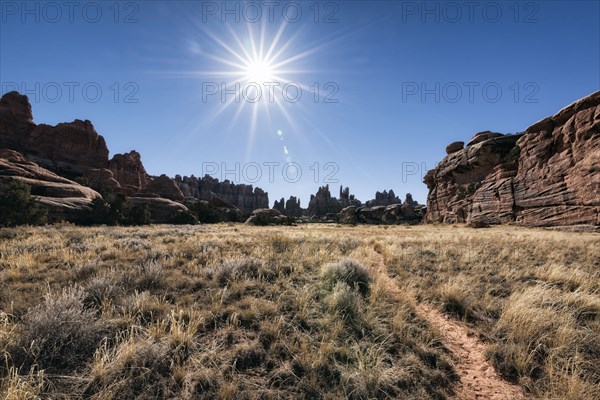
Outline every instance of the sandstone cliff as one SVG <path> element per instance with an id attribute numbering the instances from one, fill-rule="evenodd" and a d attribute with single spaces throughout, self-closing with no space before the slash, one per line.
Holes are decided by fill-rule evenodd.
<path id="1" fill-rule="evenodd" d="M 600 92 L 597 92 L 566 107 L 553 116 L 544 119 L 528 128 L 524 133 L 515 135 L 504 135 L 488 131 L 476 134 L 465 148 L 459 141 L 447 146 L 447 156 L 432 170 L 427 173 L 424 180 L 429 189 L 427 204 L 427 222 L 464 222 L 476 225 L 508 223 L 513 222 L 529 226 L 600 225 Z"/>
<path id="2" fill-rule="evenodd" d="M 177 175 L 174 181 L 185 197 L 191 197 L 201 200 L 209 200 L 216 197 L 238 208 L 244 214 L 248 214 L 257 209 L 269 208 L 268 193 L 259 188 L 255 188 L 251 185 L 241 184 L 235 184 L 227 180 L 220 182 L 218 179 L 207 176 L 200 179 L 193 176 L 189 177 L 182 177 Z"/>

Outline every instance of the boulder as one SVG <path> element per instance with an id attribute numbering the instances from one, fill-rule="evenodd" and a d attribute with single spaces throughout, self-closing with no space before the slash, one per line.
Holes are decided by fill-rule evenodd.
<path id="1" fill-rule="evenodd" d="M 246 224 L 253 225 L 261 226 L 272 225 L 280 225 L 288 223 L 288 219 L 279 211 L 275 209 L 263 208 L 265 209 L 260 209 L 254 210 L 250 216 L 246 221 Z"/>
<path id="2" fill-rule="evenodd" d="M 480 132 L 475 134 L 467 144 L 467 147 L 471 146 L 489 139 L 505 136 L 501 133 L 497 133 L 489 131 L 483 131 L 485 132 Z M 457 143 L 459 142 L 454 142 Z"/>
<path id="3" fill-rule="evenodd" d="M 372 207 L 359 207 L 356 211 L 358 220 L 360 223 L 371 224 L 379 224 L 383 222 L 383 218 L 387 206 L 376 206 Z"/>
<path id="4" fill-rule="evenodd" d="M 168 199 L 153 197 L 127 197 L 127 204 L 132 207 L 147 205 L 151 215 L 152 222 L 157 223 L 169 223 L 181 212 L 188 211 L 188 208 L 182 204 Z"/>
<path id="5" fill-rule="evenodd" d="M 356 215 L 357 206 L 350 206 L 343 209 L 342 209 L 339 215 L 339 223 L 346 224 L 355 224 L 359 221 Z"/>
<path id="6" fill-rule="evenodd" d="M 448 145 L 447 145 L 445 150 L 448 155 L 454 153 L 463 149 L 464 147 L 464 142 L 462 141 L 455 141 L 457 142 L 453 142 Z"/>

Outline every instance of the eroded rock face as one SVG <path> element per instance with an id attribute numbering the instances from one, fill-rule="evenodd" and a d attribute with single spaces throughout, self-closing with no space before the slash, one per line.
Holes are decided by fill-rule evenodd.
<path id="1" fill-rule="evenodd" d="M 464 149 L 448 155 L 435 169 L 428 172 L 423 180 L 429 187 L 427 221 L 452 223 L 463 222 L 474 224 L 497 224 L 511 222 L 529 226 L 558 226 L 583 224 L 600 225 L 600 91 L 570 105 L 556 114 L 529 127 L 524 134 L 509 135 L 487 132 L 477 134 Z"/>
<path id="2" fill-rule="evenodd" d="M 133 150 L 128 153 L 122 154 L 115 154 L 109 163 L 108 168 L 111 172 L 113 177 L 123 189 L 127 190 L 133 193 L 144 188 L 148 183 L 149 177 L 142 163 L 140 154 L 134 150 Z"/>
<path id="3" fill-rule="evenodd" d="M 109 152 L 104 138 L 98 134 L 90 121 L 76 120 L 70 123 L 61 123 L 53 127 L 45 124 L 37 125 L 29 134 L 25 143 L 27 158 L 39 165 L 58 172 L 65 172 L 84 175 L 89 168 L 106 168 L 108 164 L 108 156 Z"/>
<path id="4" fill-rule="evenodd" d="M 8 92 L 0 100 L 0 148 L 12 149 L 20 152 L 29 160 L 47 169 L 57 172 L 62 171 L 75 174 L 83 174 L 87 168 L 106 168 L 108 164 L 108 149 L 103 137 L 97 133 L 90 121 L 75 120 L 69 123 L 63 123 L 53 126 L 43 124 L 37 125 L 33 122 L 31 106 L 27 97 L 15 92 Z"/>
<path id="5" fill-rule="evenodd" d="M 175 182 L 185 197 L 192 197 L 202 200 L 208 200 L 217 197 L 230 204 L 238 208 L 242 213 L 247 214 L 257 209 L 269 207 L 268 193 L 259 188 L 255 188 L 251 185 L 241 184 L 235 184 L 227 180 L 220 183 L 218 179 L 207 176 L 200 179 L 193 176 L 189 177 L 182 177 L 178 175 L 175 178 Z"/>
<path id="6" fill-rule="evenodd" d="M 284 198 L 282 198 L 278 202 L 277 199 L 274 203 L 273 209 L 280 211 L 284 215 L 290 217 L 301 217 L 304 210 L 301 208 L 300 199 L 298 199 L 294 196 L 290 196 L 290 197 L 286 202 Z"/>
<path id="7" fill-rule="evenodd" d="M 134 150 L 128 153 L 115 155 L 112 159 L 108 159 L 109 152 L 104 138 L 98 134 L 90 121 L 75 120 L 69 123 L 61 123 L 55 126 L 33 123 L 31 108 L 28 98 L 16 92 L 10 92 L 0 98 L 0 148 L 6 148 L 21 152 L 25 159 L 55 173 L 72 178 L 84 176 L 96 190 L 103 192 L 121 192 L 127 196 L 148 197 L 160 197 L 176 201 L 183 201 L 183 195 L 173 180 L 165 176 L 153 177 L 148 175 L 141 160 L 141 155 Z"/>
<path id="8" fill-rule="evenodd" d="M 309 216 L 321 217 L 331 213 L 335 213 L 336 214 L 340 212 L 342 208 L 342 206 L 336 198 L 331 196 L 331 193 L 329 189 L 329 185 L 325 185 L 327 186 L 320 187 L 315 195 L 311 195 L 307 211 Z"/>
<path id="9" fill-rule="evenodd" d="M 160 175 L 162 176 L 149 178 L 143 189 L 138 192 L 139 195 L 143 194 L 152 195 L 163 198 L 171 200 L 180 202 L 184 200 L 184 196 L 174 180 L 165 175 Z"/>
<path id="10" fill-rule="evenodd" d="M 33 122 L 32 110 L 27 96 L 23 96 L 17 92 L 9 92 L 2 96 L 0 100 L 0 148 L 5 148 L 20 151 L 24 150 L 24 143 L 28 135 L 36 126 Z"/>
<path id="11" fill-rule="evenodd" d="M 13 150 L 0 149 L 0 181 L 16 180 L 31 186 L 31 192 L 37 199 L 41 206 L 47 209 L 49 222 L 65 220 L 75 220 L 80 217 L 83 212 L 90 211 L 93 199 L 101 197 L 99 193 L 90 188 L 81 185 L 75 182 L 59 176 L 50 171 L 45 169 L 34 163 L 26 160 L 23 155 Z"/>

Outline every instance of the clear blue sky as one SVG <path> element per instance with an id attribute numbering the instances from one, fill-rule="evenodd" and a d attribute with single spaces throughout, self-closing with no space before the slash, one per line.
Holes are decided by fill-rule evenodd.
<path id="1" fill-rule="evenodd" d="M 410 192 L 423 203 L 427 192 L 421 176 L 445 156 L 444 147 L 454 140 L 467 140 L 478 131 L 518 132 L 573 101 L 600 89 L 600 9 L 598 1 L 544 1 L 452 2 L 391 1 L 283 2 L 271 6 L 263 2 L 239 2 L 83 1 L 71 8 L 63 3 L 1 1 L 0 12 L 0 79 L 3 93 L 23 84 L 31 99 L 36 122 L 53 124 L 78 118 L 91 120 L 108 142 L 111 154 L 138 149 L 149 174 L 199 175 L 218 166 L 215 177 L 223 179 L 222 165 L 231 171 L 225 176 L 239 183 L 252 183 L 270 192 L 270 203 L 283 196 L 298 195 L 306 207 L 308 198 L 329 176 L 335 195 L 341 183 L 364 201 L 373 197 L 376 190 L 393 189 L 398 195 Z M 276 76 L 279 84 L 289 83 L 287 96 L 275 89 L 273 102 L 266 101 L 266 89 L 260 102 L 252 104 L 252 88 L 225 108 L 220 95 L 210 91 L 224 82 L 239 80 L 242 88 L 248 79 L 235 54 L 250 60 L 251 79 Z M 274 62 L 254 62 L 252 41 L 259 60 L 261 30 L 264 56 L 280 30 L 272 55 L 279 54 Z M 293 168 L 285 168 L 291 161 L 303 174 L 298 178 Z M 299 87 L 303 97 L 294 103 Z M 324 103 L 326 96 L 338 102 Z M 317 82 L 320 96 L 314 99 Z M 262 174 L 257 182 L 258 165 Z"/>

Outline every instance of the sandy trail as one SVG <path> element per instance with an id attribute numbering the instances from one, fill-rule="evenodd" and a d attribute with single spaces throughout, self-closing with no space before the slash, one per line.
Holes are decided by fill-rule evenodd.
<path id="1" fill-rule="evenodd" d="M 455 361 L 454 368 L 459 377 L 459 382 L 455 388 L 456 398 L 463 400 L 520 400 L 526 398 L 521 388 L 504 380 L 497 372 L 485 357 L 486 345 L 473 335 L 469 334 L 468 330 L 458 322 L 451 319 L 428 305 L 422 303 L 416 305 L 416 311 L 419 316 L 429 322 L 440 334 L 444 346 L 450 350 Z M 383 256 L 375 251 L 373 251 L 374 268 L 387 283 L 391 293 L 401 293 L 395 281 L 387 274 Z"/>

